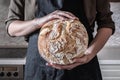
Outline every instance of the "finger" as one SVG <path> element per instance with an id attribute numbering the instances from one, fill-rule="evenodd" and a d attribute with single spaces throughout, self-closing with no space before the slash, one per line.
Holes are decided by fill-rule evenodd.
<path id="1" fill-rule="evenodd" d="M 57 13 L 60 12 L 60 10 L 56 10 L 52 13 L 55 14 Z"/>
<path id="2" fill-rule="evenodd" d="M 65 13 L 71 15 L 69 16 L 75 17 L 76 20 L 79 20 L 75 15 L 69 12 L 65 12 Z"/>
<path id="3" fill-rule="evenodd" d="M 84 57 L 78 57 L 80 58 L 77 57 L 73 59 L 73 62 L 79 63 L 83 63 L 83 64 L 87 63 L 87 56 L 82 56 Z"/>
<path id="4" fill-rule="evenodd" d="M 62 65 L 59 65 L 51 63 L 48 65 L 54 68 L 59 69 L 61 70 L 62 68 L 63 70 Z"/>
<path id="5" fill-rule="evenodd" d="M 57 69 L 62 69 L 62 65 L 52 64 L 54 63 L 46 63 L 46 65 Z"/>
<path id="6" fill-rule="evenodd" d="M 68 70 L 70 70 L 80 65 L 82 65 L 82 63 L 74 63 L 74 64 L 69 66 L 67 69 Z"/>
<path id="7" fill-rule="evenodd" d="M 64 18 L 64 20 L 67 19 L 74 19 L 79 20 L 76 16 L 69 12 L 65 11 L 55 10 L 57 11 L 55 11 L 50 15 L 56 15 L 60 16 Z M 60 17 L 60 19 L 61 19 L 61 18 Z"/>
<path id="8" fill-rule="evenodd" d="M 49 20 L 59 19 L 64 20 L 65 18 L 59 15 L 53 14 L 55 15 L 50 15 L 49 18 Z"/>
<path id="9" fill-rule="evenodd" d="M 59 69 L 65 69 L 70 70 L 74 68 L 79 65 L 81 65 L 81 63 L 73 63 L 75 64 L 65 65 L 52 64 L 52 67 Z"/>
<path id="10" fill-rule="evenodd" d="M 77 19 L 77 17 L 72 14 L 72 13 L 64 11 L 57 10 L 54 12 L 52 13 L 55 14 L 66 17 L 72 19 Z"/>
<path id="11" fill-rule="evenodd" d="M 56 13 L 59 15 L 65 17 L 69 19 L 76 19 L 76 17 L 70 15 L 64 12 L 58 12 L 60 13 Z"/>

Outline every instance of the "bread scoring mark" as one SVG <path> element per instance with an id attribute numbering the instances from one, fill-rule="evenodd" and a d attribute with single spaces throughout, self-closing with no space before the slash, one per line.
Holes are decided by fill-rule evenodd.
<path id="1" fill-rule="evenodd" d="M 51 32 L 49 36 L 49 39 L 53 39 L 53 40 L 59 37 L 61 34 L 62 27 L 60 23 L 56 22 L 56 24 L 55 22 L 52 28 Z"/>
<path id="2" fill-rule="evenodd" d="M 44 29 L 40 32 L 41 37 L 42 36 L 43 36 L 47 34 L 47 33 L 51 31 L 49 28 L 46 28 Z"/>

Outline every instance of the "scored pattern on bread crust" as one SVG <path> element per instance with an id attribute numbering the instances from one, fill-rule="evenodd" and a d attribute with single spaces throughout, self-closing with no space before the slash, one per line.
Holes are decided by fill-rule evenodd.
<path id="1" fill-rule="evenodd" d="M 47 61 L 51 63 L 62 64 L 64 65 L 73 63 L 71 59 L 75 57 L 79 57 L 83 56 L 85 51 L 86 51 L 88 44 L 88 37 L 87 32 L 84 26 L 80 21 L 76 20 L 53 20 L 51 21 L 50 21 L 44 25 L 43 26 L 40 31 L 38 39 L 38 49 L 41 56 Z"/>

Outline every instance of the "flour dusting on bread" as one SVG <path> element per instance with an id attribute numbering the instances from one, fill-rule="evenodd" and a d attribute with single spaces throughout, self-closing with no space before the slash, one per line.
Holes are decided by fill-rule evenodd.
<path id="1" fill-rule="evenodd" d="M 38 39 L 38 49 L 40 54 L 45 60 L 49 62 L 58 64 L 62 64 L 64 65 L 73 63 L 71 59 L 75 57 L 79 57 L 83 56 L 86 49 L 87 49 L 88 43 L 88 35 L 86 30 L 84 26 L 80 21 L 76 20 L 54 20 L 50 21 L 44 25 L 43 26 L 40 31 Z"/>

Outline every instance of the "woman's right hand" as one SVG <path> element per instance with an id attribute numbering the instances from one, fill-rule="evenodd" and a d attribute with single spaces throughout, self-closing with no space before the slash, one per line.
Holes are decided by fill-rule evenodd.
<path id="1" fill-rule="evenodd" d="M 64 20 L 69 19 L 79 19 L 71 13 L 69 12 L 57 10 L 53 12 L 45 16 L 46 17 L 38 18 L 36 19 L 38 27 L 39 28 L 47 22 L 51 20 L 58 19 Z"/>
<path id="2" fill-rule="evenodd" d="M 26 21 L 16 20 L 11 23 L 8 28 L 8 33 L 12 36 L 24 36 L 29 34 L 37 30 L 38 28 L 39 30 L 42 26 L 43 25 L 47 22 L 51 20 L 58 19 L 63 19 L 61 20 L 70 19 L 79 19 L 71 13 L 69 12 L 57 10 L 43 17 L 32 20 Z"/>

